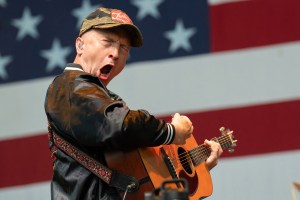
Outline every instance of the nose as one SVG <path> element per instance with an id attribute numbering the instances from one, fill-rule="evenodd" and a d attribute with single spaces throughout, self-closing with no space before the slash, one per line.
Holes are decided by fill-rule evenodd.
<path id="1" fill-rule="evenodd" d="M 119 51 L 120 47 L 118 46 L 121 46 L 117 43 L 113 43 L 113 45 L 111 45 L 110 50 L 109 58 L 110 57 L 114 59 L 118 59 L 119 57 Z"/>

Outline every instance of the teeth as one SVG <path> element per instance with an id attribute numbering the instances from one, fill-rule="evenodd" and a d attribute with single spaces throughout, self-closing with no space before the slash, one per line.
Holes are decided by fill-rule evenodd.
<path id="1" fill-rule="evenodd" d="M 109 72 L 108 74 L 100 73 L 100 76 L 104 77 L 108 77 L 109 76 Z"/>
<path id="2" fill-rule="evenodd" d="M 99 74 L 102 76 L 107 76 L 107 74 L 101 73 Z"/>

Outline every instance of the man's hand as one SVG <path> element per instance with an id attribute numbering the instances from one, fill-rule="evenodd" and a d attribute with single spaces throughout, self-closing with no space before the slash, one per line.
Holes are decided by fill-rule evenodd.
<path id="1" fill-rule="evenodd" d="M 175 137 L 173 141 L 173 144 L 182 145 L 186 143 L 186 139 L 190 137 L 192 133 L 194 128 L 191 121 L 190 120 L 187 116 L 181 115 L 179 113 L 175 113 L 172 119 L 171 125 L 172 124 L 173 124 L 175 128 Z"/>
<path id="2" fill-rule="evenodd" d="M 208 146 L 209 148 L 210 146 L 211 151 L 210 156 L 207 158 L 206 163 L 207 166 L 209 170 L 210 170 L 218 164 L 218 160 L 221 155 L 223 152 L 223 151 L 219 143 L 213 141 L 205 140 L 204 145 Z"/>

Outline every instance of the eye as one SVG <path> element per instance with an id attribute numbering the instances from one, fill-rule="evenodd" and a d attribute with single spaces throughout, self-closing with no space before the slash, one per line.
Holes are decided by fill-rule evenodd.
<path id="1" fill-rule="evenodd" d="M 121 45 L 120 47 L 122 50 L 123 51 L 127 53 L 130 51 L 130 47 L 126 45 Z"/>
<path id="2" fill-rule="evenodd" d="M 109 47 L 112 46 L 113 42 L 113 41 L 108 39 L 104 39 L 103 38 L 102 43 L 105 47 Z"/>

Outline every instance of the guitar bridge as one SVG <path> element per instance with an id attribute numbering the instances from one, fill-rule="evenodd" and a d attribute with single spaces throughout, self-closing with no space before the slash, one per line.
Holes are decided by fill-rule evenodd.
<path id="1" fill-rule="evenodd" d="M 164 148 L 162 147 L 161 146 L 160 150 L 162 154 L 163 159 L 171 176 L 173 180 L 174 179 L 178 179 L 179 178 L 177 174 L 174 166 L 172 161 L 171 160 L 171 159 L 167 154 Z M 180 188 L 181 188 L 181 185 L 178 183 L 176 183 L 177 187 Z"/>

